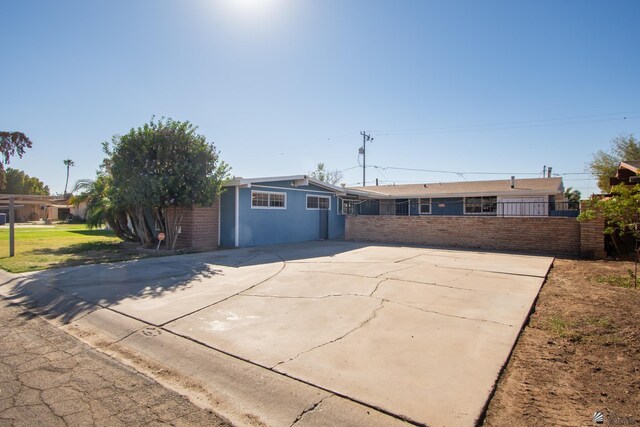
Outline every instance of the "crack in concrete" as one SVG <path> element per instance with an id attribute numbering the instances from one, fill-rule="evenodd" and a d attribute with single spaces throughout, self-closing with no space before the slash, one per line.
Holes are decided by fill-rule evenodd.
<path id="1" fill-rule="evenodd" d="M 424 285 L 437 287 L 441 287 L 455 290 L 474 291 L 480 291 L 480 289 L 469 288 L 456 286 L 447 285 L 431 282 L 425 282 L 414 280 L 405 279 L 391 278 L 387 278 L 387 280 L 393 280 L 403 282 L 414 283 Z M 446 283 L 451 283 L 453 280 L 445 282 Z M 453 279 L 456 280 L 458 279 Z"/>
<path id="2" fill-rule="evenodd" d="M 371 321 L 377 316 L 377 312 L 384 307 L 384 303 L 385 301 L 381 299 L 378 307 L 374 309 L 371 316 L 366 319 L 359 325 L 340 336 L 334 339 L 318 345 L 311 348 L 303 351 L 299 353 L 295 356 L 285 361 L 279 362 L 268 369 L 274 370 L 278 366 L 282 364 L 290 362 L 296 359 L 302 355 L 317 349 L 336 342 L 341 340 L 357 330 L 362 328 Z"/>
<path id="3" fill-rule="evenodd" d="M 375 287 L 369 295 L 369 297 L 373 297 L 374 293 L 377 292 L 378 289 L 381 284 L 386 281 L 389 280 L 388 278 L 384 278 L 377 283 Z"/>
<path id="4" fill-rule="evenodd" d="M 513 327 L 513 325 L 495 321 L 484 319 L 475 318 L 456 315 L 444 313 L 436 311 L 424 309 L 413 305 L 392 300 L 386 299 L 382 299 L 383 301 L 393 303 L 409 308 L 421 311 L 432 314 L 435 314 L 443 316 L 457 318 L 465 320 L 476 321 L 497 324 L 502 326 Z"/>
<path id="5" fill-rule="evenodd" d="M 402 271 L 415 267 L 415 265 L 410 265 L 397 269 L 388 271 L 380 274 L 375 277 L 378 278 L 385 276 L 385 275 L 397 272 Z"/>
<path id="6" fill-rule="evenodd" d="M 238 268 L 252 260 L 264 254 L 266 252 L 260 252 L 252 256 L 246 258 L 240 262 L 235 264 L 234 267 Z M 280 257 L 279 257 L 279 258 L 283 259 Z"/>
<path id="7" fill-rule="evenodd" d="M 145 325 L 139 328 L 138 328 L 127 334 L 121 338 L 109 344 L 108 347 L 113 346 L 128 338 L 138 332 L 139 332 L 148 327 L 149 326 Z"/>
<path id="8" fill-rule="evenodd" d="M 433 286 L 439 287 L 443 287 L 457 290 L 461 290 L 478 291 L 479 289 L 468 288 L 456 286 L 451 286 L 437 283 L 433 282 L 425 282 L 400 278 L 389 277 L 385 277 L 383 281 L 386 280 L 393 280 L 405 282 L 414 283 Z M 375 279 L 390 273 L 403 270 L 402 269 L 384 273 L 380 275 L 373 277 L 347 273 L 331 272 L 322 272 L 310 270 L 307 272 L 316 273 L 322 273 L 355 277 L 363 278 L 368 279 Z M 456 280 L 469 276 L 474 270 L 470 270 L 466 275 L 459 278 L 451 279 L 442 283 L 450 283 Z"/>
<path id="9" fill-rule="evenodd" d="M 480 272 L 496 274 L 512 276 L 530 277 L 543 279 L 547 276 L 541 276 L 533 274 L 520 273 L 489 270 L 476 269 L 472 269 L 461 267 L 454 267 L 436 264 L 431 264 L 436 267 L 441 268 L 456 270 L 471 270 L 471 272 Z"/>
<path id="10" fill-rule="evenodd" d="M 324 397 L 317 402 L 313 404 L 308 406 L 298 415 L 294 421 L 290 426 L 291 427 L 292 427 L 301 420 L 304 416 L 306 414 L 313 411 L 314 410 L 326 399 L 334 395 L 332 394 L 329 395 Z"/>
<path id="11" fill-rule="evenodd" d="M 279 258 L 282 263 L 282 267 L 275 273 L 269 277 L 259 282 L 229 296 L 213 303 L 197 309 L 188 313 L 182 315 L 158 325 L 159 327 L 163 327 L 168 324 L 189 316 L 209 308 L 213 306 L 221 303 L 252 289 L 272 279 L 281 273 L 285 269 L 287 262 L 281 257 L 278 254 L 264 251 L 263 253 L 271 254 Z"/>
<path id="12" fill-rule="evenodd" d="M 393 262 L 396 263 L 400 263 L 419 257 L 424 255 L 426 254 L 419 254 L 401 260 L 395 261 Z"/>
<path id="13" fill-rule="evenodd" d="M 346 276 L 363 278 L 368 279 L 374 279 L 379 277 L 377 276 L 367 276 L 350 273 L 343 273 L 339 272 L 325 271 L 308 270 L 304 273 L 317 273 L 328 274 Z M 387 273 L 382 273 L 385 274 Z"/>

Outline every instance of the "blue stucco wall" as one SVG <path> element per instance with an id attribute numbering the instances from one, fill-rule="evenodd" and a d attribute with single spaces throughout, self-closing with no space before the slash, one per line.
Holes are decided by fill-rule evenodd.
<path id="1" fill-rule="evenodd" d="M 380 204 L 378 200 L 367 200 L 362 202 L 355 205 L 355 213 L 358 215 L 380 215 Z"/>
<path id="2" fill-rule="evenodd" d="M 220 197 L 220 246 L 225 247 L 234 247 L 235 243 L 235 187 L 227 187 Z"/>
<path id="3" fill-rule="evenodd" d="M 461 197 L 457 198 L 431 198 L 431 215 L 464 215 L 464 198 Z M 359 204 L 355 214 L 364 215 L 380 215 L 380 200 L 373 200 Z M 419 198 L 414 198 L 409 200 L 409 215 L 415 216 L 419 215 Z M 395 199 L 394 202 L 399 205 L 403 205 L 407 203 L 407 199 Z M 400 215 L 398 209 L 396 209 L 396 215 Z M 444 204 L 444 207 L 439 207 L 440 204 Z M 404 210 L 404 205 L 401 210 Z"/>
<path id="4" fill-rule="evenodd" d="M 431 205 L 432 215 L 464 215 L 464 200 L 461 196 L 460 198 L 432 198 Z M 444 207 L 439 207 L 440 204 L 444 204 Z"/>
<path id="5" fill-rule="evenodd" d="M 251 188 L 239 188 L 239 229 L 240 247 L 257 246 L 281 243 L 315 240 L 320 239 L 320 215 L 324 214 L 323 210 L 306 210 L 306 195 L 330 196 L 331 204 L 328 214 L 328 239 L 335 239 L 344 238 L 345 217 L 338 214 L 338 200 L 336 195 L 313 185 L 292 188 L 290 181 L 254 184 Z M 221 198 L 221 246 L 235 246 L 235 188 L 229 187 Z M 251 191 L 282 192 L 286 194 L 286 209 L 254 209 L 251 205 Z"/>

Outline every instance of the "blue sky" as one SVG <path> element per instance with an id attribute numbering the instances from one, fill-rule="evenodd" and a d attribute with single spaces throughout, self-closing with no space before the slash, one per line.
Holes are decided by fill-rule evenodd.
<path id="1" fill-rule="evenodd" d="M 10 165 L 40 178 L 56 192 L 64 190 L 65 158 L 76 161 L 70 179 L 92 178 L 102 158 L 101 143 L 149 120 L 154 115 L 192 121 L 218 148 L 236 176 L 273 176 L 306 173 L 322 161 L 330 168 L 345 170 L 344 182 L 354 186 L 363 180 L 358 157 L 361 130 L 370 131 L 375 140 L 367 146 L 367 165 L 367 181 L 396 182 L 430 182 L 536 176 L 546 164 L 558 174 L 581 173 L 595 151 L 608 148 L 613 136 L 640 132 L 640 34 L 637 30 L 640 11 L 639 1 L 515 1 L 249 0 L 21 1 L 0 0 L 0 51 L 4 60 L 0 72 L 0 129 L 24 131 L 34 142 L 34 147 Z M 591 194 L 597 188 L 587 175 L 565 175 L 565 184 Z M 463 172 L 464 175 L 402 170 L 394 168 Z M 467 172 L 490 172 L 496 175 L 475 175 Z"/>

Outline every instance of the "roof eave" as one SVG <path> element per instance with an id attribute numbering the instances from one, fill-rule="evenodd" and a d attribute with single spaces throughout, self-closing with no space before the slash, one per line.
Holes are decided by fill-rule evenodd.
<path id="1" fill-rule="evenodd" d="M 417 193 L 395 194 L 392 195 L 388 194 L 367 192 L 369 194 L 358 194 L 366 197 L 382 199 L 416 198 L 436 198 L 471 197 L 512 196 L 518 197 L 533 196 L 550 196 L 562 193 L 562 191 L 556 190 L 546 190 L 542 191 L 536 190 L 517 190 L 515 191 L 485 192 L 444 193 Z"/>

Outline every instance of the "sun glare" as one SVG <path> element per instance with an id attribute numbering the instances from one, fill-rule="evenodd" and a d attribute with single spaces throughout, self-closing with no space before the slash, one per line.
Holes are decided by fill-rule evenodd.
<path id="1" fill-rule="evenodd" d="M 220 0 L 221 5 L 234 20 L 247 21 L 256 21 L 269 20 L 278 14 L 287 0 Z"/>

